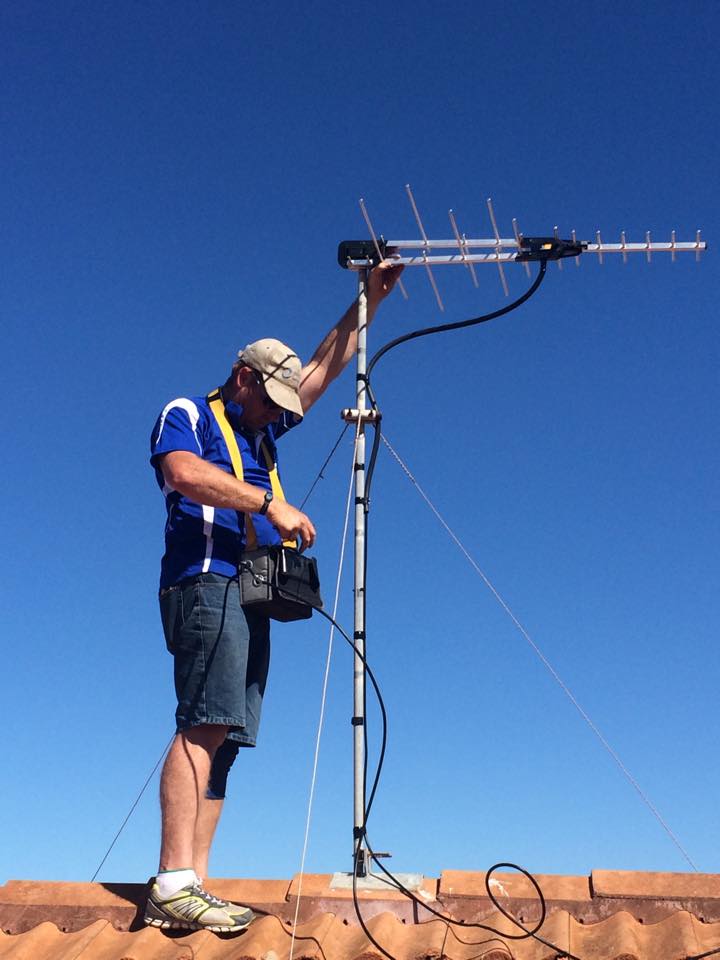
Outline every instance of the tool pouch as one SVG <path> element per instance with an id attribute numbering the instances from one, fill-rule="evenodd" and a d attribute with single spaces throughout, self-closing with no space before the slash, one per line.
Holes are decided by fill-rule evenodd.
<path id="1" fill-rule="evenodd" d="M 313 610 L 322 608 L 316 560 L 288 547 L 277 545 L 244 552 L 238 566 L 241 601 L 242 605 L 251 605 L 255 611 L 272 619 L 284 622 L 310 618 Z"/>

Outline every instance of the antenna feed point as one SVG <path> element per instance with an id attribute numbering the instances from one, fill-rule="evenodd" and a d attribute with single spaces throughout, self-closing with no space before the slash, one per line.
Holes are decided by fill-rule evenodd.
<path id="1" fill-rule="evenodd" d="M 387 245 L 383 238 L 379 237 L 376 244 L 374 240 L 349 240 L 340 242 L 338 249 L 338 264 L 345 269 L 349 269 L 356 265 L 368 266 L 373 267 L 380 263 L 385 257 Z M 361 261 L 361 264 L 356 264 L 355 261 Z"/>
<path id="2" fill-rule="evenodd" d="M 557 260 L 568 257 L 577 257 L 587 249 L 587 242 L 566 240 L 555 237 L 527 237 L 523 236 L 520 240 L 520 249 L 515 258 L 517 262 L 552 260 Z"/>

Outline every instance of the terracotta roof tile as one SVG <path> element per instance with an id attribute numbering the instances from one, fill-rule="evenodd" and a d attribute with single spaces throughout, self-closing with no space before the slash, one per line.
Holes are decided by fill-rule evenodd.
<path id="1" fill-rule="evenodd" d="M 206 960 L 288 960 L 291 931 L 274 916 L 257 920 L 242 936 L 222 938 L 206 931 L 172 936 L 150 927 L 133 933 L 116 931 L 109 922 L 99 920 L 79 932 L 63 933 L 47 921 L 19 937 L 0 933 L 0 957 L 4 960 Z M 550 916 L 542 931 L 544 938 L 584 960 L 679 960 L 720 946 L 720 932 L 681 912 L 655 925 L 642 925 L 625 912 L 594 925 L 582 925 L 561 911 Z M 549 947 L 535 941 L 508 941 L 477 930 L 454 931 L 439 920 L 412 926 L 405 925 L 387 911 L 370 920 L 368 927 L 375 938 L 398 960 L 439 957 L 455 960 L 545 960 L 556 955 Z M 379 955 L 358 927 L 347 924 L 326 913 L 298 927 L 293 956 L 299 960 L 359 960 Z M 501 925 L 503 919 L 496 913 L 490 920 Z"/>
<path id="2" fill-rule="evenodd" d="M 590 881 L 588 877 L 545 875 L 537 874 L 535 878 L 542 890 L 546 900 L 568 900 L 579 901 L 591 899 Z M 439 894 L 463 897 L 486 897 L 485 872 L 475 872 L 452 870 L 446 870 L 441 873 L 439 884 Z M 530 882 L 523 875 L 516 873 L 498 873 L 493 874 L 491 880 L 494 890 L 505 891 L 508 896 L 515 898 L 536 898 L 536 894 Z"/>
<path id="3" fill-rule="evenodd" d="M 12 881 L 0 888 L 0 960 L 221 960 L 289 960 L 298 877 L 291 881 L 213 880 L 208 886 L 218 894 L 251 903 L 262 915 L 240 936 L 220 936 L 207 932 L 166 932 L 142 926 L 141 911 L 147 886 L 138 884 L 91 884 Z M 720 905 L 713 895 L 720 877 L 712 875 L 614 873 L 596 870 L 590 877 L 538 877 L 548 901 L 548 915 L 539 935 L 583 960 L 680 960 L 713 950 L 720 952 L 720 914 L 711 922 L 703 922 Z M 557 955 L 552 948 L 533 940 L 518 941 L 477 929 L 453 927 L 393 898 L 362 895 L 364 916 L 371 933 L 396 960 L 425 960 L 443 957 L 449 960 L 550 960 Z M 305 876 L 300 914 L 293 952 L 294 960 L 373 960 L 379 955 L 354 918 L 350 892 L 331 889 L 329 875 Z M 515 931 L 486 898 L 482 874 L 445 870 L 437 887 L 437 907 L 466 922 L 481 921 L 507 934 Z M 527 882 L 513 873 L 494 877 L 507 894 L 502 904 L 529 924 L 538 913 L 537 902 L 531 903 Z"/>
<path id="4" fill-rule="evenodd" d="M 601 897 L 651 899 L 657 898 L 678 900 L 699 899 L 720 899 L 720 875 L 715 874 L 661 873 L 653 873 L 626 871 L 593 870 L 591 877 L 593 895 Z"/>

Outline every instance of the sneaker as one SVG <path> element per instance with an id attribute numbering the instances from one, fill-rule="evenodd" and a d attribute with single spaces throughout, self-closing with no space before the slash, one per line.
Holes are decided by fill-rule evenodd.
<path id="1" fill-rule="evenodd" d="M 181 889 L 167 899 L 161 899 L 156 882 L 152 887 L 146 906 L 144 924 L 166 929 L 208 930 L 219 933 L 229 933 L 240 932 L 246 928 L 256 916 L 249 908 L 220 899 L 206 892 L 198 881 Z"/>

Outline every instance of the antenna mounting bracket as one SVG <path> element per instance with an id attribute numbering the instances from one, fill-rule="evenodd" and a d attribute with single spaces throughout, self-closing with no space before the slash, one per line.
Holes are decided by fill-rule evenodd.
<path id="1" fill-rule="evenodd" d="M 377 240 L 377 247 L 373 240 L 348 240 L 340 242 L 338 249 L 338 264 L 348 270 L 350 261 L 363 260 L 370 262 L 373 266 L 377 265 L 385 255 L 387 245 L 381 236 Z M 377 254 L 379 249 L 381 256 Z"/>

